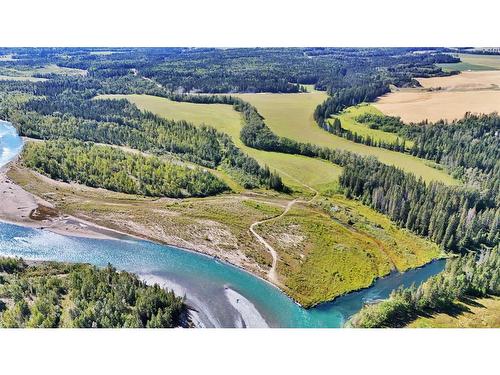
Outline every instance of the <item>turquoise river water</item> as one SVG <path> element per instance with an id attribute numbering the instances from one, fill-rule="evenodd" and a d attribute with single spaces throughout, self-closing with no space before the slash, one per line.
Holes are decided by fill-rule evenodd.
<path id="1" fill-rule="evenodd" d="M 147 282 L 155 282 L 185 296 L 188 305 L 192 308 L 191 313 L 193 320 L 200 327 L 341 327 L 350 316 L 355 313 L 367 302 L 388 297 L 391 291 L 400 286 L 409 286 L 413 283 L 418 284 L 443 270 L 445 261 L 441 260 L 434 261 L 423 267 L 402 273 L 394 273 L 377 281 L 369 288 L 340 297 L 334 301 L 309 309 L 303 309 L 274 286 L 238 268 L 204 255 L 174 247 L 129 238 L 112 240 L 65 236 L 46 231 L 0 222 L 0 255 L 21 257 L 33 260 L 49 260 L 71 262 L 87 262 L 101 267 L 111 262 L 118 269 L 136 273 Z M 11 123 L 0 121 L 0 168 L 17 155 L 22 148 L 22 142 Z"/>

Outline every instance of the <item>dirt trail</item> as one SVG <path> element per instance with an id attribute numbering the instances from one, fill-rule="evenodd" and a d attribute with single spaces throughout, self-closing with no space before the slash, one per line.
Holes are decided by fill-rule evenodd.
<path id="1" fill-rule="evenodd" d="M 270 253 L 272 257 L 272 265 L 268 272 L 267 276 L 268 280 L 278 286 L 281 286 L 278 275 L 276 269 L 278 259 L 278 255 L 275 249 L 260 235 L 256 232 L 255 227 L 261 224 L 269 222 L 280 218 L 286 215 L 295 203 L 310 203 L 319 196 L 319 192 L 313 188 L 294 179 L 302 185 L 307 188 L 314 192 L 314 196 L 310 200 L 305 200 L 295 199 L 289 202 L 281 214 L 270 218 L 252 223 L 249 229 L 259 242 L 263 244 Z"/>

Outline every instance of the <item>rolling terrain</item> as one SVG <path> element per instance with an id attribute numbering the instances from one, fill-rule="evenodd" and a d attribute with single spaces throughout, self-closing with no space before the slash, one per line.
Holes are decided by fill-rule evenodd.
<path id="1" fill-rule="evenodd" d="M 326 147 L 349 151 L 365 156 L 374 156 L 385 164 L 393 165 L 415 174 L 427 181 L 438 181 L 448 184 L 458 184 L 455 180 L 444 171 L 431 167 L 432 162 L 396 152 L 353 142 L 322 130 L 314 121 L 312 115 L 316 106 L 327 97 L 323 92 L 314 91 L 310 93 L 286 94 L 234 94 L 255 106 L 273 132 L 280 136 L 287 137 L 297 141 L 304 142 Z M 237 146 L 250 156 L 280 173 L 285 182 L 300 189 L 300 184 L 321 188 L 335 182 L 342 168 L 323 161 L 298 155 L 288 155 L 280 153 L 257 150 L 243 145 L 239 137 L 241 122 L 236 112 L 227 119 L 221 119 L 228 110 L 218 107 L 219 115 L 214 116 L 209 104 L 176 103 L 164 98 L 135 95 L 106 95 L 99 98 L 127 98 L 143 110 L 148 110 L 165 117 L 201 123 L 209 123 L 201 120 L 204 113 L 210 113 L 209 117 L 213 122 L 209 124 L 230 135 Z M 342 116 L 355 127 L 348 109 Z M 378 132 L 379 136 L 394 137 L 388 133 Z"/>
<path id="2" fill-rule="evenodd" d="M 242 124 L 240 114 L 233 110 L 231 106 L 220 104 L 197 104 L 182 102 L 175 102 L 168 99 L 147 95 L 102 95 L 97 98 L 108 99 L 106 98 L 127 99 L 137 105 L 139 109 L 149 111 L 169 119 L 190 121 L 198 125 L 207 124 L 231 136 L 234 143 L 247 154 L 255 159 L 262 165 L 268 165 L 271 170 L 276 170 L 281 176 L 286 184 L 297 190 L 303 190 L 307 193 L 309 189 L 304 189 L 304 185 L 320 188 L 328 186 L 336 182 L 341 172 L 341 167 L 325 161 L 297 155 L 289 155 L 276 152 L 268 152 L 248 147 L 242 143 L 239 136 Z"/>
<path id="3" fill-rule="evenodd" d="M 431 167 L 432 163 L 412 156 L 376 147 L 367 146 L 363 144 L 356 143 L 329 133 L 320 128 L 314 121 L 312 114 L 317 104 L 321 103 L 321 94 L 262 94 L 244 94 L 236 95 L 255 106 L 259 112 L 264 118 L 266 123 L 277 135 L 290 138 L 297 141 L 348 151 L 364 156 L 374 156 L 382 163 L 395 166 L 421 177 L 426 181 L 438 181 L 452 185 L 458 182 L 444 171 Z M 314 95 L 309 101 L 303 101 L 303 96 Z"/>
<path id="4" fill-rule="evenodd" d="M 26 207 L 12 205 L 8 214 L 23 224 L 73 234 L 75 225 L 90 223 L 116 232 L 196 251 L 242 268 L 274 284 L 304 307 L 311 307 L 373 284 L 378 278 L 419 267 L 453 252 L 490 248 L 497 239 L 496 194 L 478 194 L 474 189 L 495 187 L 496 169 L 490 159 L 495 153 L 495 118 L 466 118 L 467 123 L 486 129 L 482 138 L 460 128 L 454 133 L 440 125 L 441 145 L 431 133 L 437 125 L 418 138 L 408 131 L 407 149 L 415 143 L 411 156 L 400 148 L 398 136 L 357 121 L 359 115 L 371 115 L 384 119 L 377 103 L 367 104 L 397 85 L 410 87 L 419 73 L 433 78 L 419 79 L 422 87 L 401 89 L 399 93 L 432 95 L 497 92 L 498 81 L 494 71 L 449 76 L 434 65 L 434 61 L 457 61 L 446 56 L 429 55 L 425 59 L 402 50 L 397 58 L 386 59 L 392 51 L 355 51 L 347 58 L 344 51 L 285 51 L 294 63 L 275 51 L 195 51 L 158 51 L 158 57 L 147 51 L 129 51 L 115 60 L 112 54 L 77 55 L 64 69 L 55 64 L 18 66 L 12 76 L 45 80 L 37 82 L 2 81 L 6 99 L 0 98 L 0 112 L 28 142 L 24 155 L 5 172 L 3 195 L 27 195 L 37 206 L 26 215 Z M 339 126 L 338 119 L 342 128 L 368 140 L 333 135 L 328 125 Z M 351 71 L 336 68 L 347 59 L 354 63 Z M 186 73 L 203 63 L 195 78 Z M 204 94 L 238 92 L 225 97 Z M 371 140 L 385 142 L 381 147 L 371 146 Z M 252 54 L 262 54 L 261 59 L 255 61 Z"/>

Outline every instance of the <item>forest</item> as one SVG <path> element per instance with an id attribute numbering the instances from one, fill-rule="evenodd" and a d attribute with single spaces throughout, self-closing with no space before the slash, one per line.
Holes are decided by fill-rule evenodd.
<path id="1" fill-rule="evenodd" d="M 139 280 L 135 275 L 125 272 L 119 272 L 110 265 L 102 269 L 85 264 L 70 264 L 51 262 L 26 262 L 19 258 L 0 257 L 0 328 L 18 328 L 23 327 L 38 328 L 169 328 L 179 326 L 186 308 L 182 297 L 177 297 L 171 292 L 161 288 L 157 284 L 150 286 Z"/>
<path id="2" fill-rule="evenodd" d="M 493 114 L 478 115 L 468 114 L 463 118 L 450 123 L 444 122 L 432 123 L 424 122 L 417 124 L 406 125 L 398 117 L 370 114 L 364 114 L 358 117 L 357 121 L 366 125 L 371 128 L 398 134 L 403 138 L 414 142 L 413 147 L 397 150 L 445 165 L 453 175 L 470 185 L 491 190 L 494 194 L 500 190 L 499 184 L 500 179 L 500 150 L 498 146 L 500 127 L 500 116 Z"/>
<path id="3" fill-rule="evenodd" d="M 462 187 L 447 187 L 442 184 L 435 182 L 427 184 L 421 180 L 394 167 L 385 165 L 373 160 L 356 160 L 344 170 L 340 178 L 340 184 L 347 197 L 353 197 L 387 215 L 399 225 L 442 245 L 445 250 L 464 252 L 471 250 L 478 251 L 484 247 L 493 247 L 500 239 L 500 207 L 495 201 L 497 192 L 489 190 L 481 192 L 474 188 Z"/>
<path id="4" fill-rule="evenodd" d="M 490 278 L 491 268 L 499 265 L 491 260 L 471 265 L 472 259 L 481 260 L 487 252 L 490 259 L 498 259 L 496 247 L 500 240 L 500 117 L 496 115 L 468 115 L 450 124 L 444 122 L 406 125 L 396 116 L 362 115 L 355 120 L 368 127 L 396 134 L 400 137 L 395 143 L 376 142 L 342 128 L 341 120 L 333 117 L 349 106 L 371 101 L 388 92 L 391 86 L 414 87 L 419 85 L 415 78 L 448 75 L 457 72 L 443 72 L 436 64 L 459 62 L 442 48 L 428 54 L 412 48 L 352 49 L 333 48 L 249 49 L 132 48 L 115 50 L 104 56 L 85 49 L 58 49 L 16 50 L 17 61 L 3 62 L 6 67 L 28 70 L 49 63 L 68 68 L 82 69 L 85 74 L 75 76 L 62 74 L 36 75 L 49 80 L 37 82 L 17 81 L 0 81 L 0 118 L 13 122 L 21 135 L 46 141 L 28 143 L 23 158 L 26 165 L 55 179 L 77 182 L 116 191 L 158 197 L 199 197 L 217 194 L 229 190 L 226 185 L 205 168 L 222 170 L 247 189 L 265 188 L 284 193 L 294 193 L 281 179 L 279 173 L 249 157 L 225 134 L 208 125 L 199 126 L 183 121 L 168 120 L 149 112 L 142 111 L 126 100 L 94 100 L 99 94 L 150 94 L 181 102 L 230 105 L 242 115 L 240 139 L 244 145 L 255 149 L 322 159 L 343 167 L 336 193 L 340 192 L 386 215 L 397 225 L 438 244 L 444 250 L 462 256 L 455 262 L 453 277 L 463 278 L 463 267 L 476 267 L 481 280 Z M 243 92 L 297 93 L 306 89 L 304 85 L 311 85 L 317 90 L 325 90 L 329 97 L 313 111 L 314 120 L 322 129 L 352 141 L 408 154 L 437 163 L 465 184 L 458 186 L 446 186 L 437 182 L 429 183 L 399 169 L 350 152 L 297 141 L 273 133 L 255 107 L 230 93 Z M 408 312 L 432 308 L 428 302 L 419 302 L 424 289 L 399 292 Z M 467 293 L 479 293 L 480 285 L 474 282 L 465 287 Z M 446 289 L 446 304 L 461 296 Z M 118 147 L 134 149 L 137 153 L 126 152 Z M 484 293 L 493 293 L 494 288 L 484 287 Z M 410 148 L 404 140 L 413 141 Z M 140 319 L 143 326 L 150 322 Z"/>
<path id="5" fill-rule="evenodd" d="M 419 286 L 413 286 L 405 289 L 401 288 L 392 292 L 389 299 L 375 304 L 365 306 L 362 310 L 351 319 L 352 326 L 362 328 L 389 327 L 400 327 L 404 326 L 421 315 L 426 315 L 430 313 L 451 311 L 455 306 L 456 302 L 465 299 L 500 295 L 500 279 L 498 271 L 500 267 L 500 252 L 498 246 L 484 253 L 478 261 L 474 254 L 469 254 L 447 261 L 446 269 L 441 273 L 431 278 Z"/>
<path id="6" fill-rule="evenodd" d="M 70 89 L 71 85 L 65 80 L 60 84 L 43 85 L 34 90 L 39 94 L 43 93 L 43 97 L 18 93 L 16 84 L 4 87 L 11 91 L 9 96 L 0 102 L 0 117 L 11 121 L 18 129 L 20 135 L 38 139 L 50 140 L 62 138 L 124 146 L 158 155 L 175 155 L 187 161 L 211 168 L 221 167 L 240 180 L 246 188 L 263 186 L 280 190 L 284 189 L 281 178 L 265 166 L 261 166 L 252 158 L 248 156 L 235 146 L 229 136 L 207 126 L 198 127 L 185 121 L 172 121 L 161 118 L 151 113 L 140 111 L 126 100 L 92 100 L 84 93 L 77 92 L 78 87 Z"/>
<path id="7" fill-rule="evenodd" d="M 23 163 L 30 168 L 48 176 L 53 179 L 68 182 L 77 182 L 88 186 L 106 189 L 119 192 L 156 197 L 170 197 L 174 198 L 189 197 L 200 197 L 218 194 L 229 189 L 226 184 L 207 171 L 201 169 L 175 164 L 157 157 L 134 154 L 117 148 L 78 141 L 67 141 L 59 140 L 40 143 L 28 143 L 25 147 L 23 153 Z"/>

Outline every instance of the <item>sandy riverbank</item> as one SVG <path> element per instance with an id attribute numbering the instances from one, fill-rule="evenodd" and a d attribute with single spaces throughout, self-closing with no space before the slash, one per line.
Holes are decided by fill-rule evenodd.
<path id="1" fill-rule="evenodd" d="M 0 220 L 10 223 L 51 231 L 55 233 L 72 236 L 104 239 L 121 238 L 126 234 L 102 227 L 84 220 L 73 217 L 62 213 L 49 202 L 28 192 L 15 183 L 7 177 L 7 172 L 10 167 L 11 163 L 0 168 Z"/>

